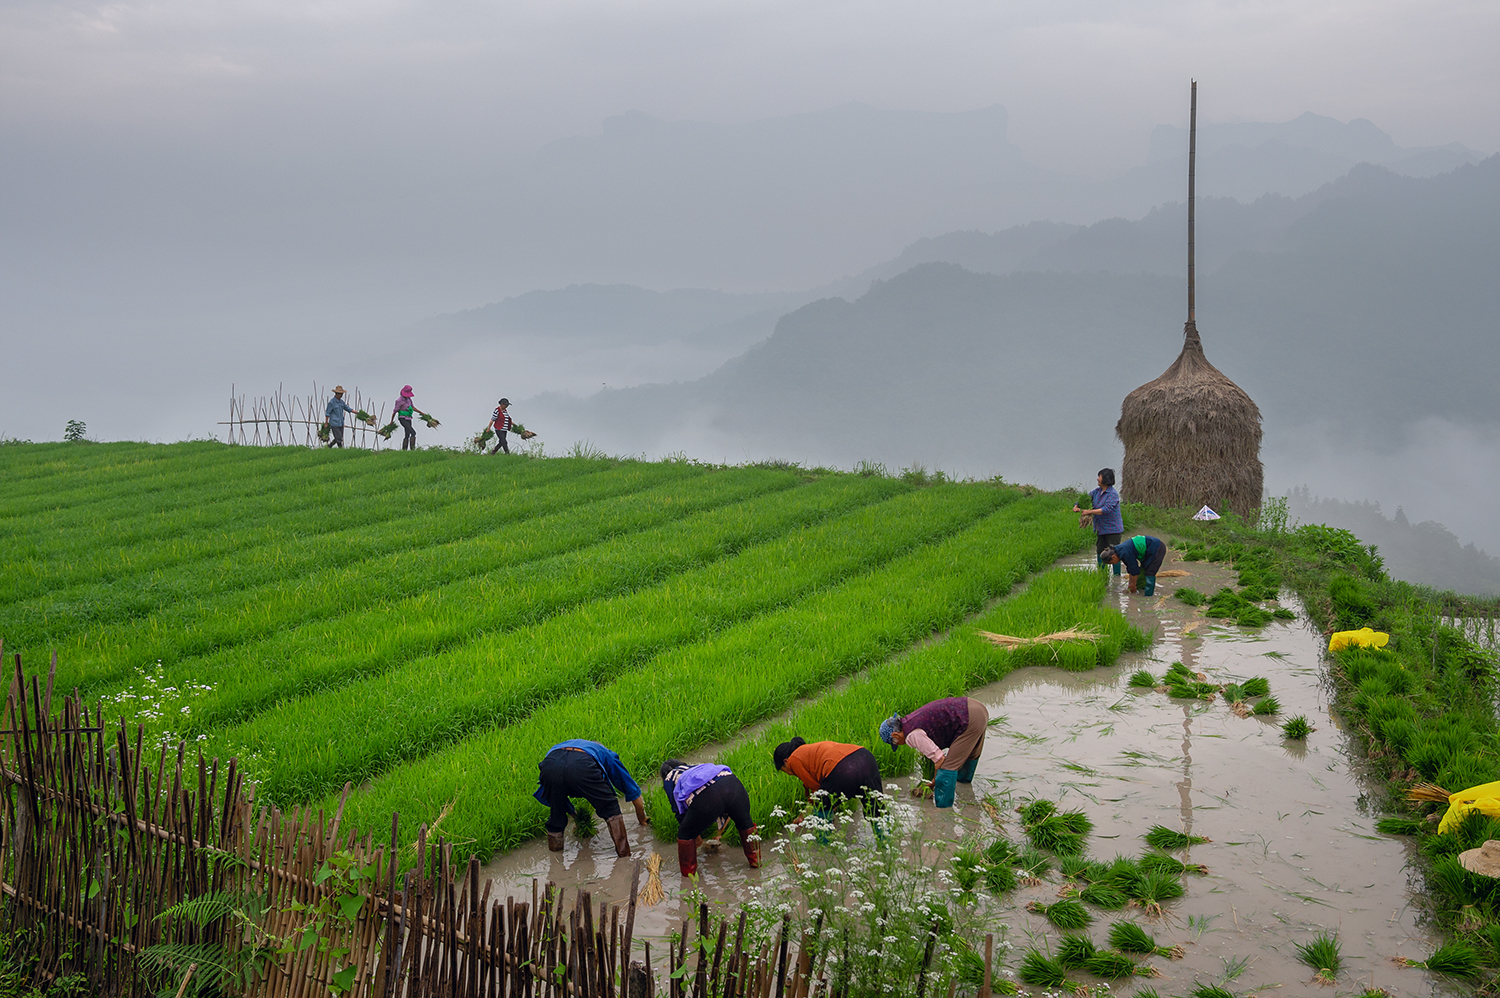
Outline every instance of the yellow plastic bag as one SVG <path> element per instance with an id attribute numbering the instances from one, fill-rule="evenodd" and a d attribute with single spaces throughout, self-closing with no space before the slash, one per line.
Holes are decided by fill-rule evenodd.
<path id="1" fill-rule="evenodd" d="M 1389 635 L 1384 632 L 1373 631 L 1369 626 L 1356 630 L 1334 632 L 1330 638 L 1328 649 L 1330 653 L 1335 652 L 1347 647 L 1380 648 L 1385 647 L 1389 641 Z"/>
<path id="2" fill-rule="evenodd" d="M 1445 834 L 1454 830 L 1470 812 L 1478 811 L 1490 817 L 1500 818 L 1500 782 L 1493 782 L 1450 794 L 1449 800 L 1450 805 L 1439 826 L 1439 834 Z"/>

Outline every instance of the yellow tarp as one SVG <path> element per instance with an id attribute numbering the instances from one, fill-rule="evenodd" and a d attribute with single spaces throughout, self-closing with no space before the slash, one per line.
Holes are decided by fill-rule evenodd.
<path id="1" fill-rule="evenodd" d="M 1386 646 L 1389 641 L 1389 635 L 1384 632 L 1373 631 L 1369 626 L 1356 630 L 1334 632 L 1330 639 L 1328 649 L 1330 653 L 1335 652 L 1347 647 L 1381 648 Z"/>
<path id="2" fill-rule="evenodd" d="M 1490 817 L 1500 818 L 1500 781 L 1470 788 L 1451 794 L 1449 798 L 1450 807 L 1439 825 L 1439 834 L 1448 833 L 1456 828 L 1468 814 L 1476 810 Z"/>

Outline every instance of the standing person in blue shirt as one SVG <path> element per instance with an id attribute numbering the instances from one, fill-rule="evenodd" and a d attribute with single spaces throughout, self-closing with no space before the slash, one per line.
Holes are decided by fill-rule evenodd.
<path id="1" fill-rule="evenodd" d="M 1136 592 L 1139 588 L 1148 596 L 1154 595 L 1156 576 L 1163 563 L 1167 548 L 1166 543 L 1157 537 L 1137 535 L 1127 542 L 1110 547 L 1101 555 L 1104 563 L 1118 566 L 1123 563 L 1130 578 L 1129 591 Z"/>
<path id="2" fill-rule="evenodd" d="M 1089 494 L 1093 508 L 1083 510 L 1075 504 L 1073 512 L 1093 516 L 1092 524 L 1096 534 L 1096 557 L 1103 563 L 1105 549 L 1121 543 L 1123 534 L 1123 524 L 1119 493 L 1114 489 L 1115 475 L 1112 468 L 1100 469 L 1097 477 L 1098 487 Z M 1119 564 L 1115 563 L 1112 574 L 1121 575 Z"/>
<path id="3" fill-rule="evenodd" d="M 631 852 L 617 796 L 617 791 L 634 805 L 638 822 L 642 827 L 649 824 L 641 797 L 641 790 L 623 765 L 618 755 L 599 743 L 581 739 L 573 739 L 553 745 L 539 765 L 539 787 L 533 796 L 552 811 L 545 825 L 550 851 L 561 851 L 568 816 L 576 813 L 571 798 L 580 797 L 588 801 L 599 816 L 605 820 L 618 856 L 627 857 Z"/>
<path id="4" fill-rule="evenodd" d="M 325 418 L 331 432 L 331 438 L 327 446 L 344 448 L 345 413 L 354 414 L 355 410 L 351 408 L 343 398 L 345 390 L 340 384 L 334 387 L 334 397 L 328 401 L 325 411 Z"/>
<path id="5" fill-rule="evenodd" d="M 660 769 L 664 789 L 678 820 L 678 849 L 680 873 L 689 877 L 697 872 L 697 855 L 702 836 L 714 826 L 733 821 L 740 836 L 743 852 L 752 869 L 760 866 L 759 836 L 751 812 L 748 791 L 729 767 L 718 764 L 689 764 L 677 759 L 668 759 Z"/>

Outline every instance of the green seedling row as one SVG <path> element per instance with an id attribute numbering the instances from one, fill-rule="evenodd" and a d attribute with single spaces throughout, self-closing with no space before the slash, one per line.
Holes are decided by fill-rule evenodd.
<path id="1" fill-rule="evenodd" d="M 1058 521 L 1053 495 L 1022 499 L 959 533 L 815 595 L 798 604 L 726 630 L 702 642 L 669 651 L 614 682 L 541 708 L 519 723 L 480 731 L 445 749 L 382 775 L 350 800 L 345 817 L 359 827 L 375 827 L 399 809 L 408 832 L 446 812 L 437 833 L 480 853 L 517 844 L 539 833 L 546 813 L 532 798 L 539 759 L 557 741 L 584 735 L 617 747 L 628 767 L 646 784 L 664 759 L 728 737 L 747 725 L 776 714 L 841 678 L 872 667 L 915 641 L 958 622 L 1034 570 L 1081 547 L 1076 525 Z"/>
<path id="2" fill-rule="evenodd" d="M 474 576 L 386 604 L 315 622 L 183 663 L 168 676 L 177 685 L 189 681 L 214 687 L 213 694 L 200 705 L 173 705 L 159 723 L 183 735 L 196 735 L 245 720 L 279 703 L 380 674 L 416 659 L 528 625 L 585 604 L 629 593 L 832 515 L 906 490 L 895 482 L 860 483 L 838 478 L 727 505 L 550 558 L 513 565 L 510 569 Z M 123 709 L 122 695 L 142 692 L 140 681 L 110 694 Z M 745 481 L 733 475 L 725 484 Z"/>
<path id="3" fill-rule="evenodd" d="M 1100 572 L 1054 569 L 1032 580 L 1026 589 L 950 632 L 941 640 L 876 666 L 843 689 L 829 693 L 718 755 L 715 760 L 731 767 L 750 792 L 757 822 L 776 827 L 770 813 L 775 806 L 794 814 L 805 791 L 797 779 L 775 771 L 771 756 L 776 745 L 799 735 L 810 742 L 826 740 L 862 745 L 875 754 L 888 776 L 909 774 L 917 757 L 909 747 L 893 751 L 878 739 L 877 725 L 894 711 L 907 712 L 932 699 L 958 695 L 997 680 L 1021 665 L 1040 664 L 1079 670 L 1112 663 L 1122 651 L 1148 648 L 1151 637 L 1131 625 L 1118 611 L 1101 606 L 1108 582 Z M 1004 651 L 976 634 L 981 630 L 1024 637 L 1052 633 L 1081 623 L 1101 631 L 1098 643 L 1072 642 L 1054 647 L 1058 659 L 1037 663 L 1030 647 Z M 672 821 L 663 794 L 652 820 Z"/>
<path id="4" fill-rule="evenodd" d="M 400 763 L 426 755 L 482 727 L 516 722 L 543 704 L 607 682 L 675 647 L 704 640 L 716 631 L 795 602 L 968 526 L 1012 497 L 994 489 L 932 488 L 908 493 L 793 532 L 631 594 L 597 601 L 526 628 L 474 641 L 433 656 L 410 661 L 354 688 L 332 690 L 273 709 L 211 740 L 223 753 L 261 757 L 255 772 L 271 799 L 303 802 L 331 792 L 347 781 L 362 782 Z M 784 511 L 774 506 L 763 514 L 779 527 L 784 526 Z M 705 525 L 720 531 L 728 519 L 720 514 Z"/>
<path id="5" fill-rule="evenodd" d="M 141 662 L 157 659 L 170 667 L 189 657 L 225 651 L 312 622 L 392 605 L 444 585 L 553 556 L 754 495 L 793 486 L 797 478 L 783 472 L 654 483 L 659 477 L 623 468 L 534 490 L 518 490 L 499 508 L 490 501 L 468 502 L 379 528 L 352 530 L 253 551 L 222 562 L 206 563 L 201 572 L 174 572 L 175 603 L 159 593 L 161 607 L 113 624 L 91 627 L 63 646 L 61 657 L 73 665 L 67 681 L 96 693 L 109 692 L 107 683 L 129 675 Z M 215 586 L 213 572 L 233 572 L 241 585 Z"/>

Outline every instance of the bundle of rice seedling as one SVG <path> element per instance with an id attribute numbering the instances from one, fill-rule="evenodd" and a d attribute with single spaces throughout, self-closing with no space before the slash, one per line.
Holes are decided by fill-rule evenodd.
<path id="1" fill-rule="evenodd" d="M 1089 972 L 1097 976 L 1112 980 L 1133 976 L 1137 973 L 1136 963 L 1122 953 L 1107 951 L 1102 951 L 1097 953 L 1086 962 L 1085 967 Z"/>
<path id="2" fill-rule="evenodd" d="M 1263 696 L 1269 693 L 1270 689 L 1268 680 L 1263 677 L 1253 677 L 1242 684 L 1245 696 L 1250 698 Z"/>
<path id="3" fill-rule="evenodd" d="M 1240 998 L 1235 993 L 1218 985 L 1208 984 L 1196 984 L 1189 994 L 1189 998 Z"/>
<path id="4" fill-rule="evenodd" d="M 1097 948 L 1091 939 L 1083 935 L 1069 934 L 1063 936 L 1058 942 L 1057 962 L 1067 969 L 1081 969 L 1089 959 L 1097 953 Z"/>
<path id="5" fill-rule="evenodd" d="M 1143 669 L 1137 671 L 1132 674 L 1127 685 L 1133 688 L 1154 689 L 1158 684 L 1156 678 L 1149 672 Z"/>
<path id="6" fill-rule="evenodd" d="M 1083 856 L 1073 855 L 1059 858 L 1059 871 L 1065 878 L 1089 880 L 1098 879 L 1089 875 L 1096 867 L 1102 869 L 1102 865 Z"/>
<path id="7" fill-rule="evenodd" d="M 1190 873 L 1200 875 L 1208 874 L 1208 868 L 1203 864 L 1187 863 L 1165 854 L 1156 852 L 1146 852 L 1138 860 L 1141 871 L 1162 870 L 1175 875 Z"/>
<path id="8" fill-rule="evenodd" d="M 1122 921 L 1111 924 L 1108 937 L 1110 945 L 1116 949 L 1126 953 L 1160 956 L 1175 960 L 1184 958 L 1184 949 L 1180 946 L 1166 947 L 1160 946 L 1151 934 L 1136 924 Z"/>
<path id="9" fill-rule="evenodd" d="M 385 426 L 374 431 L 388 441 L 398 427 L 398 423 L 393 421 Z"/>
<path id="10" fill-rule="evenodd" d="M 364 423 L 370 426 L 374 426 L 377 417 L 360 408 L 355 414 L 355 418 L 359 421 Z"/>
<path id="11" fill-rule="evenodd" d="M 1272 615 L 1269 611 L 1253 606 L 1247 606 L 1239 611 L 1235 616 L 1235 621 L 1238 626 L 1245 627 L 1260 627 L 1270 622 Z"/>
<path id="12" fill-rule="evenodd" d="M 1387 817 L 1377 820 L 1375 827 L 1376 831 L 1381 834 L 1396 835 L 1415 835 L 1419 832 L 1422 823 L 1416 819 L 1397 817 Z"/>
<path id="13" fill-rule="evenodd" d="M 1333 984 L 1338 976 L 1342 961 L 1339 941 L 1336 934 L 1325 931 L 1316 936 L 1312 941 L 1306 944 L 1295 944 L 1299 960 L 1315 970 L 1315 982 L 1322 984 Z"/>
<path id="14" fill-rule="evenodd" d="M 494 438 L 495 434 L 492 428 L 486 427 L 482 432 L 476 435 L 473 439 L 473 444 L 479 448 L 483 448 L 490 440 Z"/>
<path id="15" fill-rule="evenodd" d="M 1035 846 L 1062 855 L 1079 855 L 1083 852 L 1085 836 L 1093 829 L 1091 820 L 1081 811 L 1051 813 L 1055 806 L 1045 801 L 1037 801 L 1023 809 L 1022 818 L 1027 836 Z M 1034 807 L 1037 804 L 1046 804 L 1045 808 Z M 1033 820 L 1027 821 L 1028 814 L 1033 815 Z M 1039 818 L 1035 815 L 1045 815 Z"/>
<path id="16" fill-rule="evenodd" d="M 1248 601 L 1233 590 L 1228 588 L 1222 588 L 1209 599 L 1205 612 L 1205 616 L 1221 618 L 1233 618 L 1242 610 L 1251 605 Z"/>
<path id="17" fill-rule="evenodd" d="M 575 834 L 580 839 L 588 839 L 594 837 L 598 831 L 598 826 L 596 814 L 592 805 L 585 801 L 576 806 L 573 825 Z"/>
<path id="18" fill-rule="evenodd" d="M 1272 617 L 1276 619 L 1285 620 L 1296 620 L 1296 614 L 1289 609 L 1278 607 L 1272 611 Z"/>
<path id="19" fill-rule="evenodd" d="M 1273 696 L 1268 695 L 1258 702 L 1252 709 L 1252 713 L 1257 716 L 1271 716 L 1279 713 L 1281 708 L 1278 700 Z"/>
<path id="20" fill-rule="evenodd" d="M 330 439 L 331 433 L 330 424 L 325 422 L 318 427 L 317 436 L 320 441 L 326 442 Z"/>
<path id="21" fill-rule="evenodd" d="M 528 430 L 523 424 L 512 422 L 511 431 L 519 435 L 524 440 L 533 438 L 537 435 L 535 432 Z"/>
<path id="22" fill-rule="evenodd" d="M 1028 950 L 1023 958 L 1017 973 L 1023 982 L 1038 987 L 1055 987 L 1061 985 L 1067 980 L 1066 969 L 1056 960 L 1033 948 Z"/>
<path id="23" fill-rule="evenodd" d="M 1168 668 L 1166 679 L 1168 684 L 1176 682 L 1199 682 L 1207 680 L 1205 674 L 1193 671 L 1185 666 L 1179 661 L 1174 661 Z"/>
<path id="24" fill-rule="evenodd" d="M 955 975 L 961 987 L 977 993 L 984 983 L 985 963 L 982 955 L 960 937 L 954 941 L 954 965 Z"/>
<path id="25" fill-rule="evenodd" d="M 1200 682 L 1169 682 L 1167 689 L 1168 695 L 1173 698 L 1188 699 L 1199 699 L 1207 701 L 1212 701 L 1219 691 L 1219 687 L 1212 683 Z"/>
<path id="26" fill-rule="evenodd" d="M 1284 738 L 1294 740 L 1304 740 L 1314 729 L 1305 715 L 1298 715 L 1283 723 L 1282 728 Z"/>
<path id="27" fill-rule="evenodd" d="M 1180 878 L 1164 870 L 1154 870 L 1143 873 L 1137 881 L 1129 886 L 1127 892 L 1150 915 L 1159 917 L 1162 913 L 1161 902 L 1183 896 L 1185 888 Z"/>
<path id="28" fill-rule="evenodd" d="M 1019 857 L 1019 849 L 1006 838 L 1002 837 L 997 839 L 984 849 L 983 856 L 988 863 L 994 865 L 1015 865 Z"/>
<path id="29" fill-rule="evenodd" d="M 984 881 L 987 889 L 993 894 L 1003 894 L 1013 890 L 1018 886 L 1018 878 L 1014 868 L 1007 863 L 987 866 L 984 875 Z"/>
<path id="30" fill-rule="evenodd" d="M 1031 638 L 1023 638 L 980 630 L 976 633 L 997 646 L 1008 649 L 1047 644 L 1064 641 L 1079 640 L 1095 641 L 1100 636 L 1097 629 L 1076 625 L 1071 628 Z"/>
<path id="31" fill-rule="evenodd" d="M 1078 897 L 1089 904 L 1108 910 L 1118 910 L 1124 908 L 1130 899 L 1118 886 L 1108 882 L 1089 883 L 1079 892 Z"/>
<path id="32" fill-rule="evenodd" d="M 972 891 L 986 870 L 983 858 L 977 850 L 965 849 L 958 852 L 953 858 L 951 866 L 955 881 L 962 891 Z"/>
<path id="33" fill-rule="evenodd" d="M 647 907 L 656 905 L 664 899 L 665 895 L 660 874 L 662 859 L 660 853 L 653 853 L 647 863 L 648 876 L 646 885 L 641 889 L 637 899 L 639 904 Z"/>
<path id="34" fill-rule="evenodd" d="M 429 414 L 421 412 L 420 417 L 430 430 L 436 428 L 441 424 L 436 418 Z"/>
<path id="35" fill-rule="evenodd" d="M 1221 692 L 1224 699 L 1227 703 L 1233 704 L 1244 700 L 1245 696 L 1242 687 L 1234 683 L 1228 683 L 1221 688 Z"/>
<path id="36" fill-rule="evenodd" d="M 1066 930 L 1074 930 L 1086 927 L 1092 920 L 1092 916 L 1083 905 L 1070 899 L 1064 899 L 1049 905 L 1035 900 L 1026 905 L 1029 911 L 1042 915 L 1059 928 Z"/>
<path id="37" fill-rule="evenodd" d="M 1140 876 L 1141 871 L 1136 861 L 1128 856 L 1118 855 L 1106 866 L 1105 875 L 1102 879 L 1116 886 L 1122 887 Z"/>
<path id="38" fill-rule="evenodd" d="M 1033 846 L 1028 845 L 1020 850 L 1014 861 L 1014 865 L 1029 878 L 1038 879 L 1045 877 L 1051 868 L 1051 861 L 1047 854 Z"/>
<path id="39" fill-rule="evenodd" d="M 1208 843 L 1213 841 L 1206 837 L 1187 834 L 1173 830 L 1162 825 L 1155 825 L 1143 836 L 1149 844 L 1155 848 L 1165 851 L 1169 851 L 1186 848 L 1191 845 Z"/>
<path id="40" fill-rule="evenodd" d="M 1057 808 L 1055 803 L 1046 799 L 1039 798 L 1031 801 L 1017 809 L 1024 826 L 1037 823 L 1055 813 Z"/>
<path id="41" fill-rule="evenodd" d="M 1463 978 L 1472 978 L 1478 974 L 1480 965 L 1480 955 L 1474 947 L 1464 941 L 1453 941 L 1437 949 L 1429 959 L 1416 965 L 1435 972 Z"/>
<path id="42" fill-rule="evenodd" d="M 1174 594 L 1178 599 L 1192 606 L 1200 606 L 1207 602 L 1208 598 L 1205 594 L 1191 587 L 1184 586 L 1176 590 Z"/>

